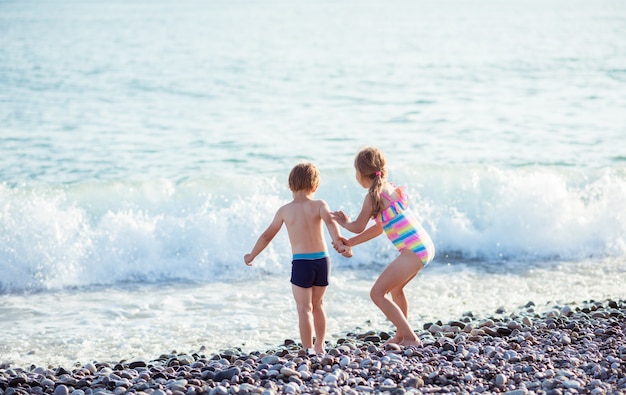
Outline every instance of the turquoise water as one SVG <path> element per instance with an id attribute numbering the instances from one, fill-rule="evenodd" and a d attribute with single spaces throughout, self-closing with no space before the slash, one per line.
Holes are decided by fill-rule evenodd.
<path id="1" fill-rule="evenodd" d="M 276 209 L 290 197 L 285 178 L 295 162 L 314 161 L 323 173 L 318 195 L 333 208 L 356 214 L 365 195 L 354 179 L 353 156 L 362 145 L 376 145 L 387 154 L 392 181 L 406 186 L 437 247 L 438 257 L 410 287 L 414 325 L 471 310 L 489 312 L 502 305 L 511 309 L 532 299 L 539 303 L 625 296 L 622 283 L 626 276 L 626 40 L 626 7 L 622 2 L 406 1 L 315 2 L 293 1 L 73 2 L 0 2 L 0 300 L 0 329 L 7 333 L 0 342 L 0 362 L 54 364 L 148 356 L 178 350 L 270 347 L 298 334 L 288 281 L 290 251 L 283 231 L 251 270 L 241 262 Z M 383 237 L 356 249 L 352 260 L 333 255 L 333 285 L 328 289 L 329 332 L 339 334 L 370 321 L 381 329 L 389 326 L 366 296 L 376 274 L 396 253 Z"/>

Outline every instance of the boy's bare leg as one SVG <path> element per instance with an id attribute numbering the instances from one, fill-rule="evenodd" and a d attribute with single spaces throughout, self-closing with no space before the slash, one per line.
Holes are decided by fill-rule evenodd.
<path id="1" fill-rule="evenodd" d="M 303 348 L 307 349 L 313 347 L 313 337 L 312 333 L 313 329 L 313 315 L 312 294 L 313 296 L 312 288 L 303 288 L 292 284 L 292 291 L 296 303 L 298 315 L 300 335 Z"/>
<path id="2" fill-rule="evenodd" d="M 326 317 L 323 305 L 323 297 L 326 290 L 326 286 L 312 286 L 312 293 L 313 320 L 315 329 L 315 340 L 314 349 L 317 354 L 323 354 L 325 351 Z"/>

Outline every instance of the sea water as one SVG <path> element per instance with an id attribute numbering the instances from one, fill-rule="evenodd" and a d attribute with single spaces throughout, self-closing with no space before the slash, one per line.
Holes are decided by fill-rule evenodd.
<path id="1" fill-rule="evenodd" d="M 345 1 L 123 1 L 0 1 L 0 363 L 16 366 L 73 366 L 92 361 L 150 358 L 175 351 L 213 353 L 226 349 L 265 350 L 298 337 L 297 318 L 289 282 L 291 253 L 284 229 L 249 268 L 242 261 L 279 206 L 290 200 L 286 174 L 296 162 L 313 161 L 321 171 L 322 183 L 316 195 L 334 209 L 357 215 L 366 193 L 354 179 L 353 158 L 360 147 L 374 144 L 386 154 L 392 182 L 407 186 L 413 205 L 438 248 L 435 261 L 407 286 L 411 323 L 417 328 L 429 321 L 456 319 L 464 313 L 489 314 L 500 308 L 511 312 L 532 300 L 539 309 L 562 303 L 626 296 L 626 4 L 619 1 Z M 325 300 L 331 343 L 349 331 L 394 330 L 368 296 L 377 275 L 398 253 L 383 236 L 355 248 L 351 260 L 331 252 L 333 269 Z"/>

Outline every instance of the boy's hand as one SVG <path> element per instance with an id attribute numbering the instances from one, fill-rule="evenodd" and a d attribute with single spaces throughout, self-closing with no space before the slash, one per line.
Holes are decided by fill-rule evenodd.
<path id="1" fill-rule="evenodd" d="M 332 245 L 337 252 L 340 253 L 341 253 L 340 249 L 348 244 L 348 240 L 344 237 L 342 236 L 338 236 L 340 237 L 336 240 L 332 240 Z"/>
<path id="2" fill-rule="evenodd" d="M 345 246 L 341 247 L 339 253 L 340 251 L 341 255 L 347 258 L 351 258 L 353 256 L 352 252 L 351 247 L 344 245 Z"/>
<path id="3" fill-rule="evenodd" d="M 251 254 L 246 254 L 244 257 L 244 261 L 246 265 L 251 266 L 252 266 L 252 262 L 254 259 Z"/>

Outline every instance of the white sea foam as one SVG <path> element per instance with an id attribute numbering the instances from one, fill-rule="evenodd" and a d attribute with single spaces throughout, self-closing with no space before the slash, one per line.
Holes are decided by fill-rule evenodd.
<path id="1" fill-rule="evenodd" d="M 3 292 L 35 291 L 134 282 L 158 282 L 183 279 L 210 282 L 252 276 L 241 263 L 242 255 L 252 247 L 256 238 L 269 223 L 275 210 L 289 199 L 289 192 L 278 179 L 242 177 L 227 190 L 223 187 L 213 188 L 214 180 L 196 180 L 175 184 L 164 180 L 130 183 L 98 183 L 60 187 L 0 187 L 0 230 L 0 264 L 3 274 L 0 285 Z M 412 204 L 422 217 L 437 246 L 437 260 L 444 263 L 479 259 L 489 266 L 508 261 L 580 260 L 589 258 L 622 257 L 626 254 L 626 178 L 623 171 L 609 170 L 571 171 L 549 168 L 498 169 L 490 167 L 393 170 L 392 176 L 411 184 Z M 317 196 L 328 201 L 331 207 L 356 216 L 365 192 L 342 172 L 327 174 Z M 341 266 L 384 265 L 395 252 L 389 242 L 382 237 L 356 249 L 353 260 L 339 259 Z M 283 232 L 256 263 L 268 274 L 285 274 L 290 256 L 289 248 Z"/>

